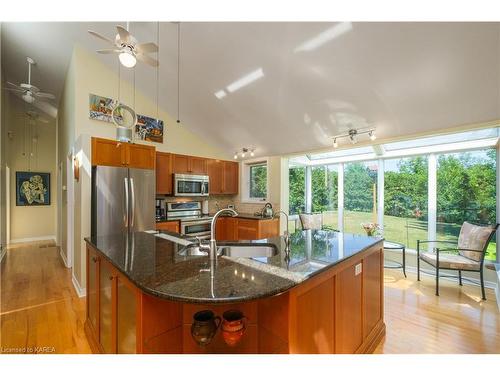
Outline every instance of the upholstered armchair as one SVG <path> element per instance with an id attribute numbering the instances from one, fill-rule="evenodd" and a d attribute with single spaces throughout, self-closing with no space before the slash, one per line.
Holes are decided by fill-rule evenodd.
<path id="1" fill-rule="evenodd" d="M 459 285 L 462 285 L 462 271 L 480 272 L 480 278 L 482 299 L 486 300 L 483 275 L 483 265 L 487 247 L 498 226 L 481 226 L 463 222 L 457 243 L 453 241 L 429 241 L 417 240 L 417 280 L 420 281 L 420 260 L 421 260 L 434 267 L 436 271 L 435 275 L 436 281 L 436 295 L 439 296 L 439 270 L 454 270 L 458 271 Z M 443 244 L 443 248 L 433 247 L 432 251 L 427 251 L 421 252 L 420 245 L 425 243 Z"/>

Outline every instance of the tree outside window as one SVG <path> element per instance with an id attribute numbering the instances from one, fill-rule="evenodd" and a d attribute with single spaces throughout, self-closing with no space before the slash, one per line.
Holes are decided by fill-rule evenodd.
<path id="1" fill-rule="evenodd" d="M 249 182 L 250 180 L 249 198 L 260 199 L 266 200 L 267 196 L 267 164 L 258 164 L 256 165 L 251 165 L 249 169 L 250 175 Z"/>

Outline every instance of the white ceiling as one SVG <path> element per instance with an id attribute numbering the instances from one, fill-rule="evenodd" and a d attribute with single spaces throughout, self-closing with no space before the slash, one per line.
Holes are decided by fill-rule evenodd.
<path id="1" fill-rule="evenodd" d="M 231 151 L 247 146 L 256 146 L 258 155 L 273 155 L 324 148 L 332 143 L 329 137 L 355 127 L 368 125 L 376 127 L 378 139 L 398 137 L 500 118 L 500 23 L 183 23 L 181 27 L 181 69 L 180 114 L 182 125 L 212 142 Z M 73 45 L 77 42 L 89 50 L 106 48 L 106 44 L 88 35 L 87 28 L 109 36 L 113 35 L 115 22 L 107 23 L 2 23 L 2 63 L 7 80 L 17 82 L 26 81 L 25 55 L 33 57 L 38 63 L 33 75 L 33 82 L 44 90 L 60 96 Z M 160 105 L 175 117 L 177 110 L 177 31 L 175 23 L 162 23 L 160 27 Z M 156 101 L 155 69 L 138 64 L 137 81 L 140 89 Z M 156 23 L 131 23 L 130 30 L 141 41 L 156 41 Z M 263 77 L 229 94 L 226 86 L 258 69 L 262 69 Z M 117 58 L 111 55 L 98 55 L 102 62 L 116 68 Z M 213 94 L 223 88 L 228 94 L 220 100 Z"/>

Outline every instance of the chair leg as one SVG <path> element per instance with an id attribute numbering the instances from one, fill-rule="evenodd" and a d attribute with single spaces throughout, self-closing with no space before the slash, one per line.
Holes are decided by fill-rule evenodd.
<path id="1" fill-rule="evenodd" d="M 459 272 L 459 284 L 460 286 L 464 285 L 462 283 L 462 275 L 461 270 L 457 271 Z"/>
<path id="2" fill-rule="evenodd" d="M 436 296 L 439 296 L 439 267 L 436 267 Z"/>
<path id="3" fill-rule="evenodd" d="M 419 250 L 420 244 L 418 239 L 417 242 L 417 281 L 420 281 L 420 265 Z"/>
<path id="4" fill-rule="evenodd" d="M 480 273 L 481 290 L 482 296 L 482 300 L 486 300 L 484 284 L 483 272 L 482 267 Z"/>

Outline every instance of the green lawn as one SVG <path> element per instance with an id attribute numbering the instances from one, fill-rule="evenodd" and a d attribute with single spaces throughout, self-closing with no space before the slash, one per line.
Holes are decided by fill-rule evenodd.
<path id="1" fill-rule="evenodd" d="M 416 249 L 417 239 L 423 240 L 427 240 L 427 222 L 410 218 L 403 218 L 385 215 L 384 218 L 384 238 L 388 240 L 405 244 L 407 248 Z M 361 212 L 345 211 L 344 218 L 344 232 L 353 233 L 366 234 L 360 225 L 363 223 L 373 222 L 373 213 L 369 212 Z M 437 223 L 437 240 L 447 240 L 456 241 L 460 231 L 460 225 L 456 224 L 442 223 Z M 337 211 L 323 212 L 323 224 L 334 228 L 338 228 Z M 491 260 L 495 260 L 496 256 L 496 244 L 494 238 L 490 243 L 487 250 L 486 259 Z"/>

